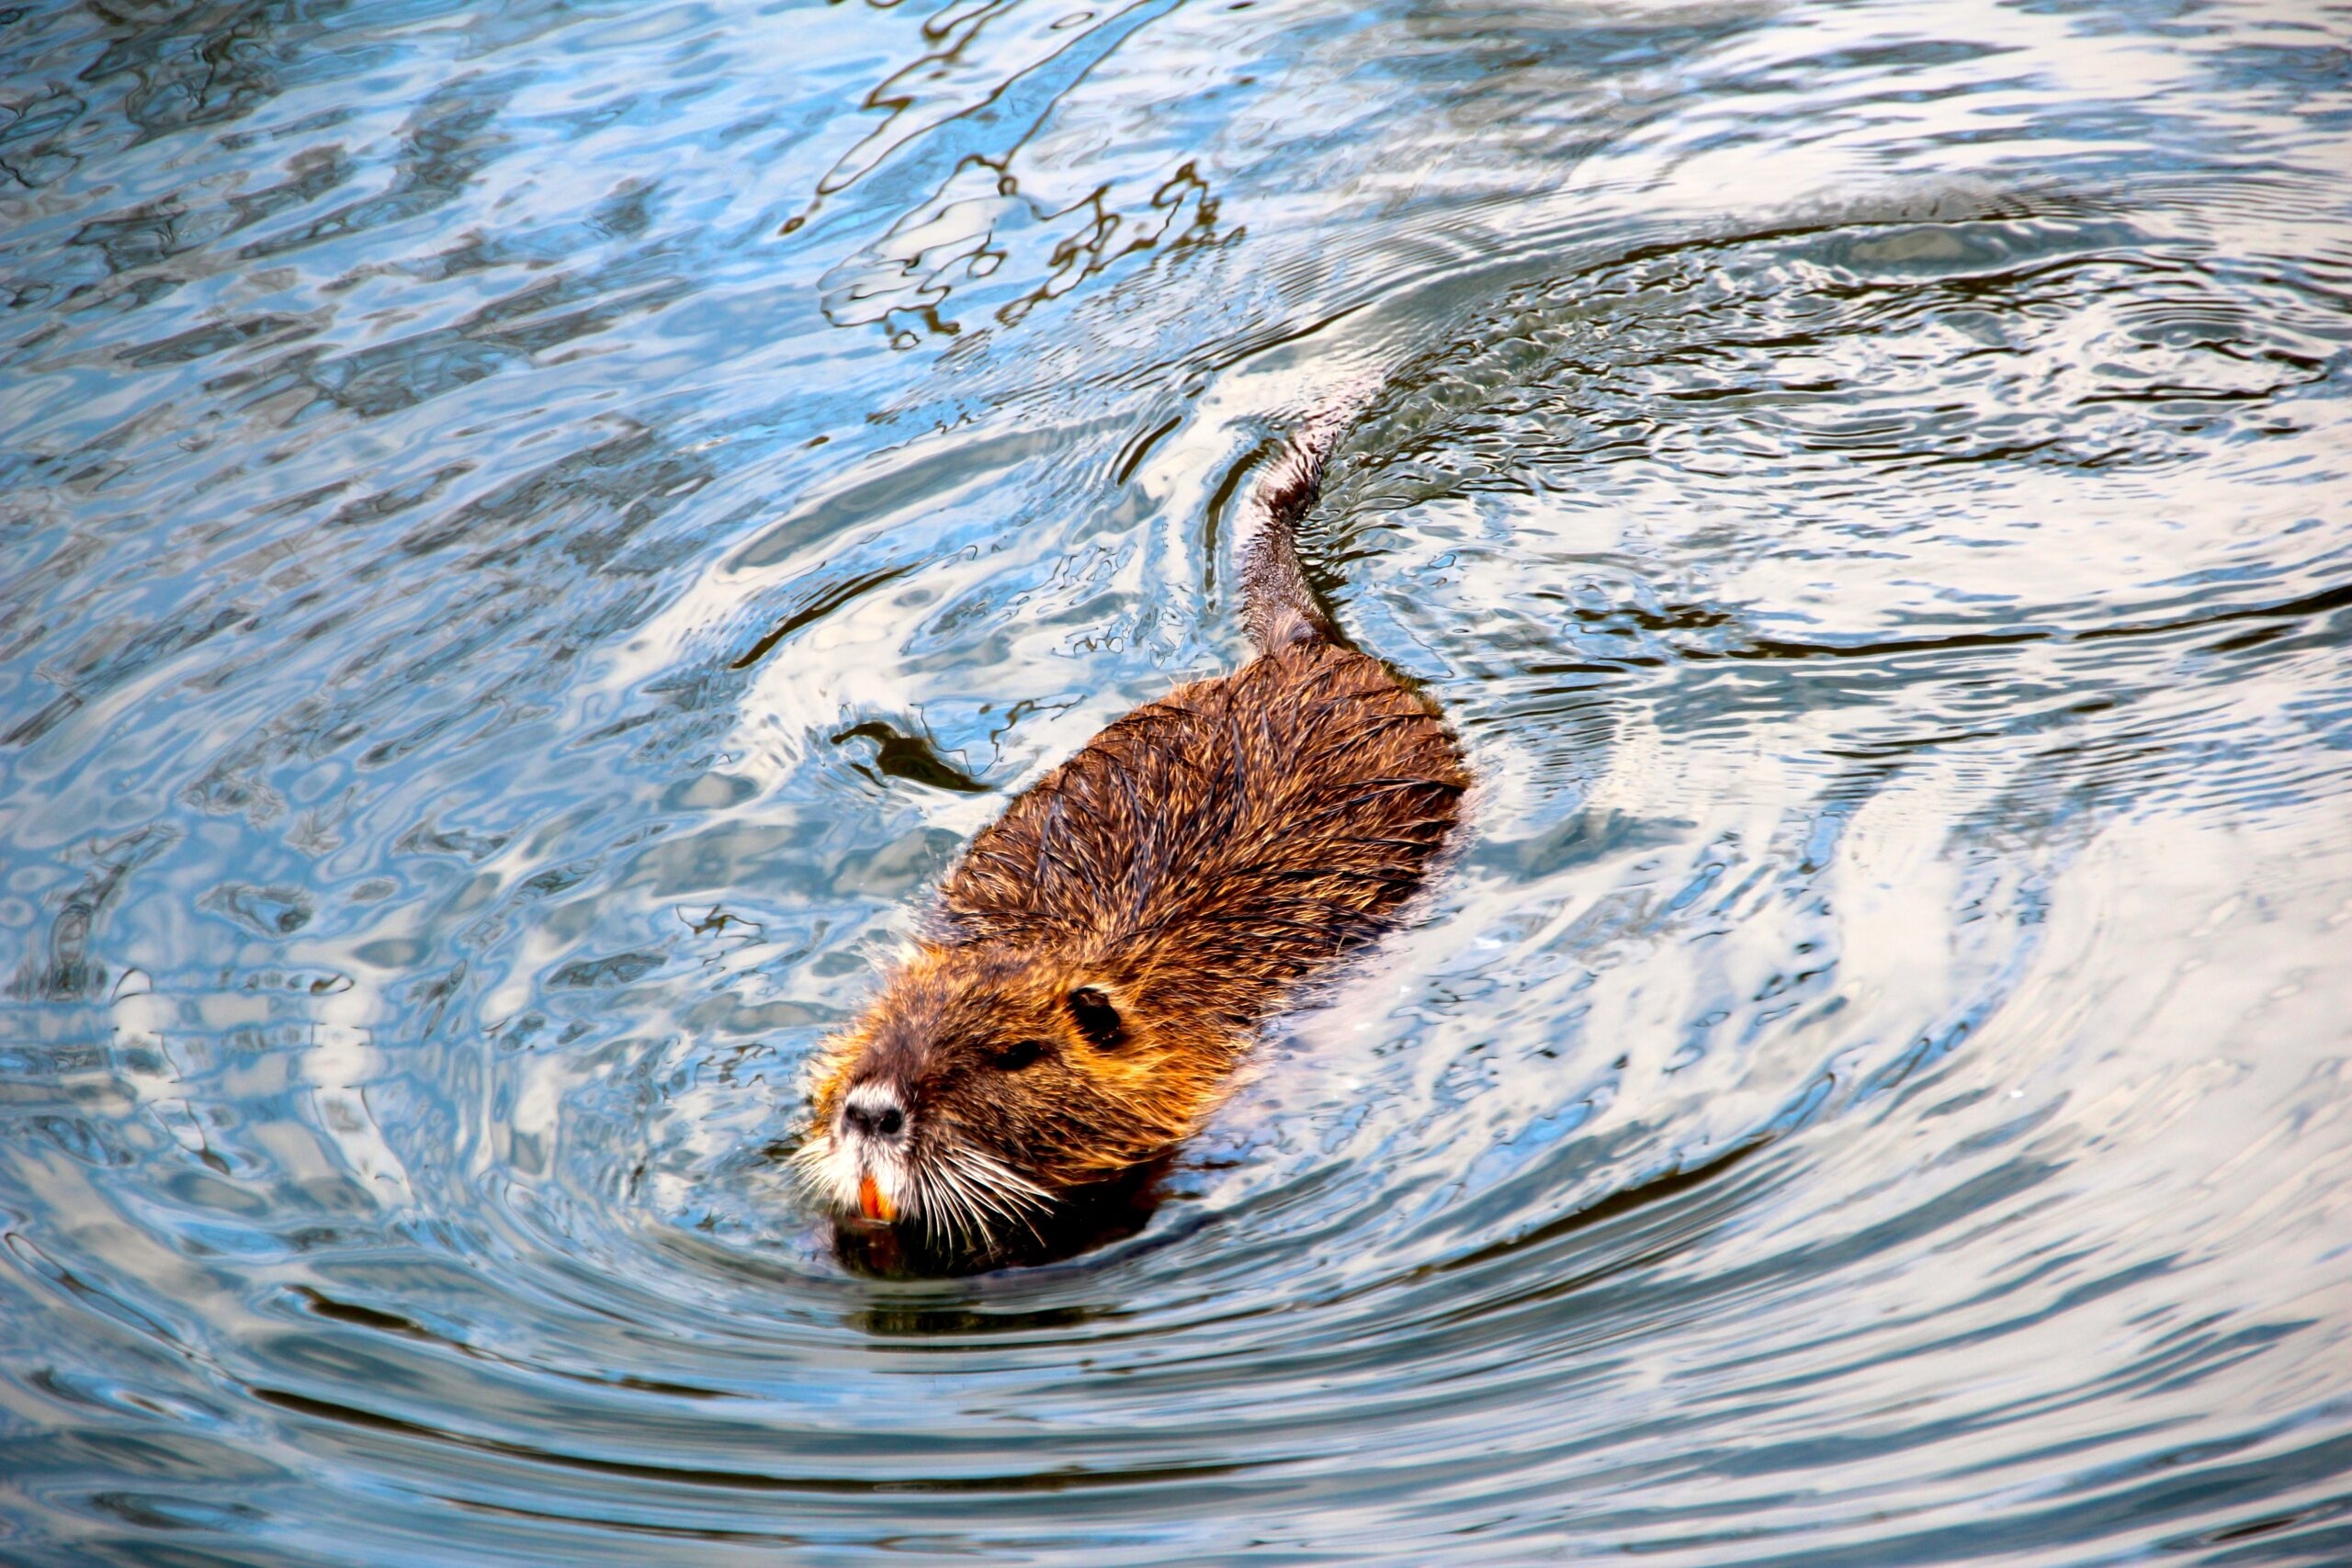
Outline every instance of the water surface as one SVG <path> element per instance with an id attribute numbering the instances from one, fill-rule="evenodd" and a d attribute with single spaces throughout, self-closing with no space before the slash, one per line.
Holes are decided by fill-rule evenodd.
<path id="1" fill-rule="evenodd" d="M 0 1561 L 143 1564 L 929 1562 L 2341 1563 L 2352 1549 L 2352 17 L 2302 4 L 1001 4 L 19 6 L 0 25 Z M 1362 385 L 1382 389 L 1345 445 L 1306 546 L 1345 625 L 1445 705 L 1480 777 L 1464 854 L 1407 933 L 1265 1043 L 1256 1076 L 1170 1172 L 1140 1230 L 1049 1266 L 933 1280 L 851 1270 L 775 1160 L 814 1043 L 854 1009 L 961 842 L 1118 713 L 1241 657 L 1225 554 L 1238 477 L 1301 412 Z"/>

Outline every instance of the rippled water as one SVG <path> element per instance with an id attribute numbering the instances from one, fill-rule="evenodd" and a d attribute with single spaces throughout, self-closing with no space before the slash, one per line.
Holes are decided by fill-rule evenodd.
<path id="1" fill-rule="evenodd" d="M 2310 4 L 1125 5 L 114 4 L 0 12 L 0 1560 L 22 1563 L 1032 1562 L 2333 1563 L 2352 1551 L 2352 15 Z M 853 1006 L 964 839 L 1106 720 L 1240 654 L 1223 554 L 1235 477 L 1274 430 L 1366 376 L 1385 388 L 1348 441 L 1307 545 L 1347 626 L 1445 704 L 1481 778 L 1465 852 L 1413 930 L 1266 1043 L 1259 1074 L 1170 1173 L 1140 1229 L 1057 1264 L 943 1280 L 848 1269 L 775 1158 L 813 1043 Z"/>

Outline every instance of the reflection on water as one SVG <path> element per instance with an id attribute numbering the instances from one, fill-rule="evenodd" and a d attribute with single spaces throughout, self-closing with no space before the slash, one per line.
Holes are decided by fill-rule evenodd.
<path id="1" fill-rule="evenodd" d="M 1008 3 L 777 7 L 400 4 L 17 7 L 0 45 L 0 1557 L 30 1562 L 2336 1562 L 2352 1556 L 2352 41 L 2342 16 L 2281 5 L 1469 6 Z M 1238 654 L 1222 557 L 1236 474 L 1301 408 L 1369 377 L 1383 388 L 1346 446 L 1307 544 L 1348 629 L 1446 705 L 1481 778 L 1469 844 L 1414 930 L 1275 1037 L 1213 1130 L 1068 1256 L 959 1279 L 834 1248 L 780 1164 L 805 1063 L 968 834 L 1112 716 Z"/>

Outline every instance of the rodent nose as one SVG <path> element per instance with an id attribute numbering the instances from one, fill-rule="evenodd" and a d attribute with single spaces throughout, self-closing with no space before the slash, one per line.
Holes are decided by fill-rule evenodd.
<path id="1" fill-rule="evenodd" d="M 853 1103 L 843 1107 L 842 1118 L 848 1127 L 867 1137 L 886 1138 L 897 1135 L 904 1125 L 904 1116 L 897 1106 Z"/>

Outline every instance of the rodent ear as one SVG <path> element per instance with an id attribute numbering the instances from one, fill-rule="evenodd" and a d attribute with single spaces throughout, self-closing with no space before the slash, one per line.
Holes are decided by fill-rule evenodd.
<path id="1" fill-rule="evenodd" d="M 1082 1037 L 1098 1050 L 1115 1050 L 1126 1041 L 1124 1021 L 1111 996 L 1102 988 L 1091 985 L 1076 987 L 1066 997 L 1065 1004 L 1075 1026 Z"/>

